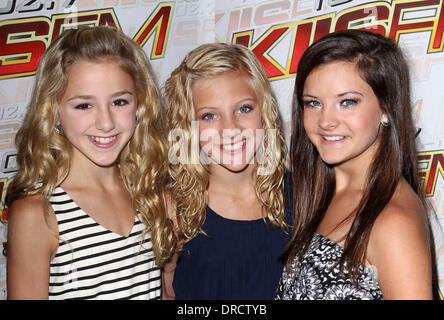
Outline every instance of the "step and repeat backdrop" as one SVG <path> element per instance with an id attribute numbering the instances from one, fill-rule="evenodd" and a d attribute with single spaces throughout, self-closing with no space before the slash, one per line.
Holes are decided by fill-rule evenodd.
<path id="1" fill-rule="evenodd" d="M 266 71 L 278 99 L 288 142 L 291 116 L 290 109 L 295 74 L 298 62 L 303 52 L 312 42 L 326 34 L 336 30 L 366 28 L 385 35 L 398 42 L 406 54 L 411 68 L 412 84 L 413 118 L 417 127 L 421 129 L 419 136 L 419 155 L 420 173 L 426 195 L 430 203 L 441 292 L 444 288 L 444 54 L 444 0 L 403 0 L 381 1 L 343 0 L 281 0 L 277 1 L 249 0 L 181 0 L 175 1 L 137 0 L 0 0 L 0 208 L 1 212 L 0 243 L 6 243 L 8 211 L 4 204 L 7 187 L 17 170 L 14 137 L 22 121 L 27 108 L 39 59 L 46 48 L 64 29 L 84 25 L 108 25 L 121 29 L 143 47 L 150 58 L 160 87 L 183 58 L 187 52 L 203 43 L 214 42 L 238 43 L 249 47 L 259 59 Z M 0 299 L 6 299 L 6 257 L 0 253 Z"/>

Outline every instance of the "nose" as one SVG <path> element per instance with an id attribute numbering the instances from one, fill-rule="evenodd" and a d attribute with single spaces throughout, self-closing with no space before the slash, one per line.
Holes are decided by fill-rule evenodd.
<path id="1" fill-rule="evenodd" d="M 326 130 L 335 128 L 339 124 L 338 111 L 336 107 L 337 106 L 332 105 L 330 106 L 325 106 L 321 109 L 319 118 L 318 123 L 319 123 L 319 127 Z"/>
<path id="2" fill-rule="evenodd" d="M 222 137 L 225 139 L 231 139 L 235 137 L 241 133 L 241 130 L 239 125 L 235 116 L 229 115 L 231 116 L 227 116 L 223 117 L 222 126 Z"/>
<path id="3" fill-rule="evenodd" d="M 104 132 L 109 132 L 115 128 L 115 122 L 114 115 L 112 111 L 109 106 L 105 105 L 98 108 L 97 109 L 98 111 L 96 115 L 96 128 Z"/>

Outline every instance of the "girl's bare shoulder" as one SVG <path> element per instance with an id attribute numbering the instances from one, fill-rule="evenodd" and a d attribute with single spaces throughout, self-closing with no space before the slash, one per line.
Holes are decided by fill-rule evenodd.
<path id="1" fill-rule="evenodd" d="M 41 216 L 44 212 L 45 204 L 45 198 L 40 194 L 36 194 L 32 195 L 28 195 L 18 199 L 13 202 L 10 208 L 10 213 L 9 222 L 12 222 L 17 219 L 30 219 L 38 221 Z"/>
<path id="2" fill-rule="evenodd" d="M 8 218 L 8 237 L 11 239 L 18 240 L 17 237 L 21 239 L 28 238 L 38 239 L 40 241 L 48 240 L 48 244 L 53 248 L 57 245 L 56 236 L 58 236 L 57 220 L 51 207 L 45 198 L 45 197 L 40 194 L 33 195 L 28 195 L 14 201 L 11 206 Z"/>
<path id="3" fill-rule="evenodd" d="M 376 223 L 381 227 L 385 227 L 381 225 L 386 225 L 387 228 L 392 228 L 399 229 L 399 224 L 413 224 L 413 226 L 423 227 L 427 220 L 426 210 L 423 205 L 419 197 L 409 185 L 406 180 L 402 179 L 398 185 L 392 198 L 382 212 Z"/>
<path id="4" fill-rule="evenodd" d="M 371 254 L 373 247 L 376 251 L 385 250 L 394 250 L 403 244 L 403 247 L 408 246 L 416 247 L 417 245 L 422 246 L 423 241 L 428 241 L 428 232 L 427 212 L 418 196 L 403 178 L 398 185 L 392 198 L 383 210 L 376 220 L 372 230 L 369 242 L 369 253 Z"/>
<path id="5" fill-rule="evenodd" d="M 385 299 L 432 299 L 432 275 L 429 233 L 427 218 L 427 214 L 420 199 L 404 179 L 399 184 L 393 197 L 377 218 L 371 232 L 367 249 L 367 260 L 377 268 L 378 280 Z"/>

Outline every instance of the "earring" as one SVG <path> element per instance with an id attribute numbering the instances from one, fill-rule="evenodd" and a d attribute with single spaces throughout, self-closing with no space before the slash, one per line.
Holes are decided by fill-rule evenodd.
<path id="1" fill-rule="evenodd" d="M 64 134 L 63 129 L 61 125 L 58 125 L 54 127 L 54 131 L 58 134 L 62 136 L 64 136 Z"/>
<path id="2" fill-rule="evenodd" d="M 386 127 L 390 125 L 390 121 L 387 116 L 386 114 L 383 114 L 381 118 L 381 121 L 380 121 L 383 126 Z"/>

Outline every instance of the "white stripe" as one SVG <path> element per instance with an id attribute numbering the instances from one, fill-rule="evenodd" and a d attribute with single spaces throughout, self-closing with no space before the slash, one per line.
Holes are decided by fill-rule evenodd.
<path id="1" fill-rule="evenodd" d="M 52 206 L 58 221 L 61 240 L 55 258 L 51 261 L 50 274 L 50 299 L 76 299 L 80 298 L 103 299 L 124 299 L 130 297 L 134 299 L 160 299 L 160 269 L 155 265 L 151 241 L 146 242 L 141 248 L 141 234 L 133 234 L 138 232 L 142 233 L 145 227 L 143 223 L 135 224 L 128 237 L 124 237 L 110 231 L 98 224 L 73 202 L 62 203 L 71 199 L 67 193 L 51 197 Z M 64 189 L 57 187 L 53 193 L 62 193 Z M 58 213 L 56 212 L 74 209 L 72 212 Z M 148 232 L 144 241 L 149 240 L 150 235 Z M 98 232 L 99 235 L 84 237 Z M 91 226 L 84 228 L 85 224 Z"/>

